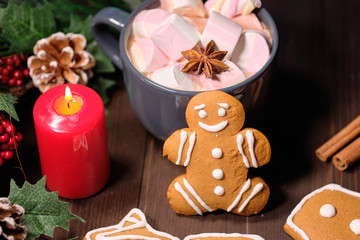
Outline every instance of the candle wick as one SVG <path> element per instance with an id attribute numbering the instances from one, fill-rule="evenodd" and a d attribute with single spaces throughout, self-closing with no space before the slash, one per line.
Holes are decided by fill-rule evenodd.
<path id="1" fill-rule="evenodd" d="M 70 108 L 70 101 L 68 101 L 67 103 L 68 111 Z"/>

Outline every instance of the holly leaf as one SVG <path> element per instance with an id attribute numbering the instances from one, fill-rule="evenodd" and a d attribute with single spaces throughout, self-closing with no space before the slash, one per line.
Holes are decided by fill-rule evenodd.
<path id="1" fill-rule="evenodd" d="M 17 103 L 17 98 L 13 96 L 14 95 L 8 93 L 8 94 L 1 93 L 0 96 L 0 111 L 4 111 L 8 113 L 11 117 L 18 121 L 19 121 L 19 118 L 17 114 L 15 109 L 14 104 Z"/>
<path id="2" fill-rule="evenodd" d="M 56 23 L 51 9 L 48 4 L 38 7 L 32 7 L 27 2 L 23 2 L 21 5 L 17 5 L 13 0 L 9 0 L 7 7 L 4 10 L 1 19 L 2 35 L 10 44 L 10 49 L 2 54 L 7 54 L 31 51 L 37 40 L 47 37 L 56 31 Z"/>
<path id="3" fill-rule="evenodd" d="M 108 95 L 107 91 L 116 84 L 116 81 L 112 79 L 105 78 L 101 76 L 98 76 L 94 81 L 90 81 L 88 85 L 97 92 L 100 96 L 105 106 L 110 102 L 110 98 Z"/>
<path id="4" fill-rule="evenodd" d="M 44 234 L 53 237 L 53 232 L 55 227 L 61 227 L 69 231 L 68 225 L 68 221 L 73 218 L 78 220 L 84 223 L 85 221 L 81 218 L 73 214 L 69 210 L 69 204 L 66 202 L 60 202 L 58 199 L 58 192 L 47 192 L 45 189 L 46 176 L 37 182 L 39 183 L 32 185 L 27 182 L 20 188 L 16 185 L 15 180 L 11 180 L 10 185 L 10 191 L 9 198 L 11 202 L 20 205 L 25 208 L 25 214 L 22 220 L 22 224 L 25 225 L 28 231 L 28 235 L 27 240 L 35 240 L 40 234 Z"/>

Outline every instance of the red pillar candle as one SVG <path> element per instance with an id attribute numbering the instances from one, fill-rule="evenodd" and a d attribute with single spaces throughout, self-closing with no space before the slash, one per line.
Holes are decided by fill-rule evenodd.
<path id="1" fill-rule="evenodd" d="M 47 187 L 52 191 L 59 191 L 59 196 L 71 199 L 76 199 L 88 197 L 94 194 L 104 187 L 108 180 L 110 172 L 110 167 L 105 122 L 104 109 L 102 100 L 94 90 L 82 85 L 60 85 L 56 87 L 52 88 L 41 95 L 36 102 L 33 111 L 36 134 L 42 170 L 42 174 L 47 176 L 46 181 Z M 65 92 L 66 86 L 70 86 L 72 96 L 65 96 Z"/>

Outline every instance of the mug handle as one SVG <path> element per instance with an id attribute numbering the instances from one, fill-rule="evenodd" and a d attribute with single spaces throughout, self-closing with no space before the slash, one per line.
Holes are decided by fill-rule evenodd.
<path id="1" fill-rule="evenodd" d="M 122 70 L 123 66 L 120 55 L 119 42 L 111 33 L 111 32 L 104 27 L 104 25 L 110 26 L 115 29 L 120 33 L 128 21 L 130 14 L 120 9 L 113 7 L 108 7 L 99 11 L 94 17 L 91 24 L 91 28 L 92 34 L 94 38 L 98 44 L 100 48 L 111 60 L 118 68 Z"/>

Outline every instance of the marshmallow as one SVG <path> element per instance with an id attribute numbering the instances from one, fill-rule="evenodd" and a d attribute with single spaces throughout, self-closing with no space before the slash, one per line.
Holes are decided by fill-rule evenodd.
<path id="1" fill-rule="evenodd" d="M 170 12 L 178 14 L 181 16 L 194 17 L 205 17 L 205 12 L 204 5 L 202 1 L 203 0 L 161 0 L 161 7 L 167 11 Z"/>
<path id="2" fill-rule="evenodd" d="M 176 61 L 182 57 L 181 52 L 186 50 L 191 49 L 199 42 L 200 37 L 200 33 L 189 23 L 183 18 L 176 14 L 171 14 L 159 27 L 151 36 L 152 40 L 171 60 Z"/>
<path id="3" fill-rule="evenodd" d="M 205 5 L 205 10 L 208 15 L 210 15 L 212 11 L 220 12 L 225 0 L 209 0 L 205 2 L 204 7 Z"/>
<path id="4" fill-rule="evenodd" d="M 234 51 L 233 55 L 231 59 L 234 63 L 236 63 L 241 70 L 247 73 L 254 73 L 261 69 L 268 60 L 269 59 L 270 51 L 269 46 L 265 38 L 262 33 L 255 31 L 246 31 L 241 37 Z"/>
<path id="5" fill-rule="evenodd" d="M 237 14 L 246 15 L 250 14 L 255 8 L 260 8 L 262 4 L 261 5 L 261 0 L 239 0 L 238 6 L 237 9 Z"/>
<path id="6" fill-rule="evenodd" d="M 167 64 L 168 64 L 169 60 L 166 56 L 150 39 L 145 38 L 141 38 L 136 40 L 134 44 L 130 47 L 129 52 L 130 57 L 134 66 L 141 72 L 150 72 L 155 70 Z"/>
<path id="7" fill-rule="evenodd" d="M 229 69 L 223 72 L 213 74 L 213 78 L 206 78 L 205 74 L 201 74 L 199 77 L 197 84 L 200 89 L 195 89 L 198 90 L 212 90 L 224 88 L 238 83 L 243 81 L 247 78 L 246 77 L 236 64 L 228 60 L 223 61 L 228 67 L 229 65 Z"/>
<path id="8" fill-rule="evenodd" d="M 256 30 L 263 31 L 263 28 L 261 23 L 257 17 L 254 13 L 252 13 L 248 15 L 240 15 L 232 19 L 234 21 L 242 26 L 244 30 Z"/>
<path id="9" fill-rule="evenodd" d="M 201 33 L 203 32 L 208 20 L 207 18 L 200 18 L 194 17 L 192 18 L 186 17 L 183 18 L 188 22 L 194 27 L 195 27 L 198 32 Z"/>
<path id="10" fill-rule="evenodd" d="M 198 75 L 185 73 L 180 70 L 185 66 L 185 63 L 176 63 L 178 64 L 173 64 L 159 69 L 153 72 L 151 79 L 159 84 L 163 85 L 167 87 L 185 90 L 194 90 L 195 88 L 195 82 L 197 81 Z"/>
<path id="11" fill-rule="evenodd" d="M 251 13 L 255 8 L 260 8 L 261 6 L 261 1 L 259 0 L 208 0 L 205 4 L 205 9 L 208 15 L 210 15 L 212 11 L 218 12 L 229 18 L 232 18 L 238 15 L 247 15 Z"/>
<path id="12" fill-rule="evenodd" d="M 216 47 L 217 45 L 217 50 L 222 51 L 228 51 L 224 59 L 230 59 L 233 53 L 235 47 L 240 38 L 242 30 L 241 26 L 230 19 L 216 12 L 212 12 L 210 16 L 207 24 L 201 36 L 201 42 L 204 48 L 211 40 L 214 40 Z"/>
<path id="13" fill-rule="evenodd" d="M 136 16 L 132 25 L 133 32 L 135 36 L 140 37 L 145 37 L 149 38 L 154 31 L 158 28 L 161 23 L 165 21 L 165 19 L 171 14 L 161 9 L 151 9 L 149 10 L 143 10 Z"/>

